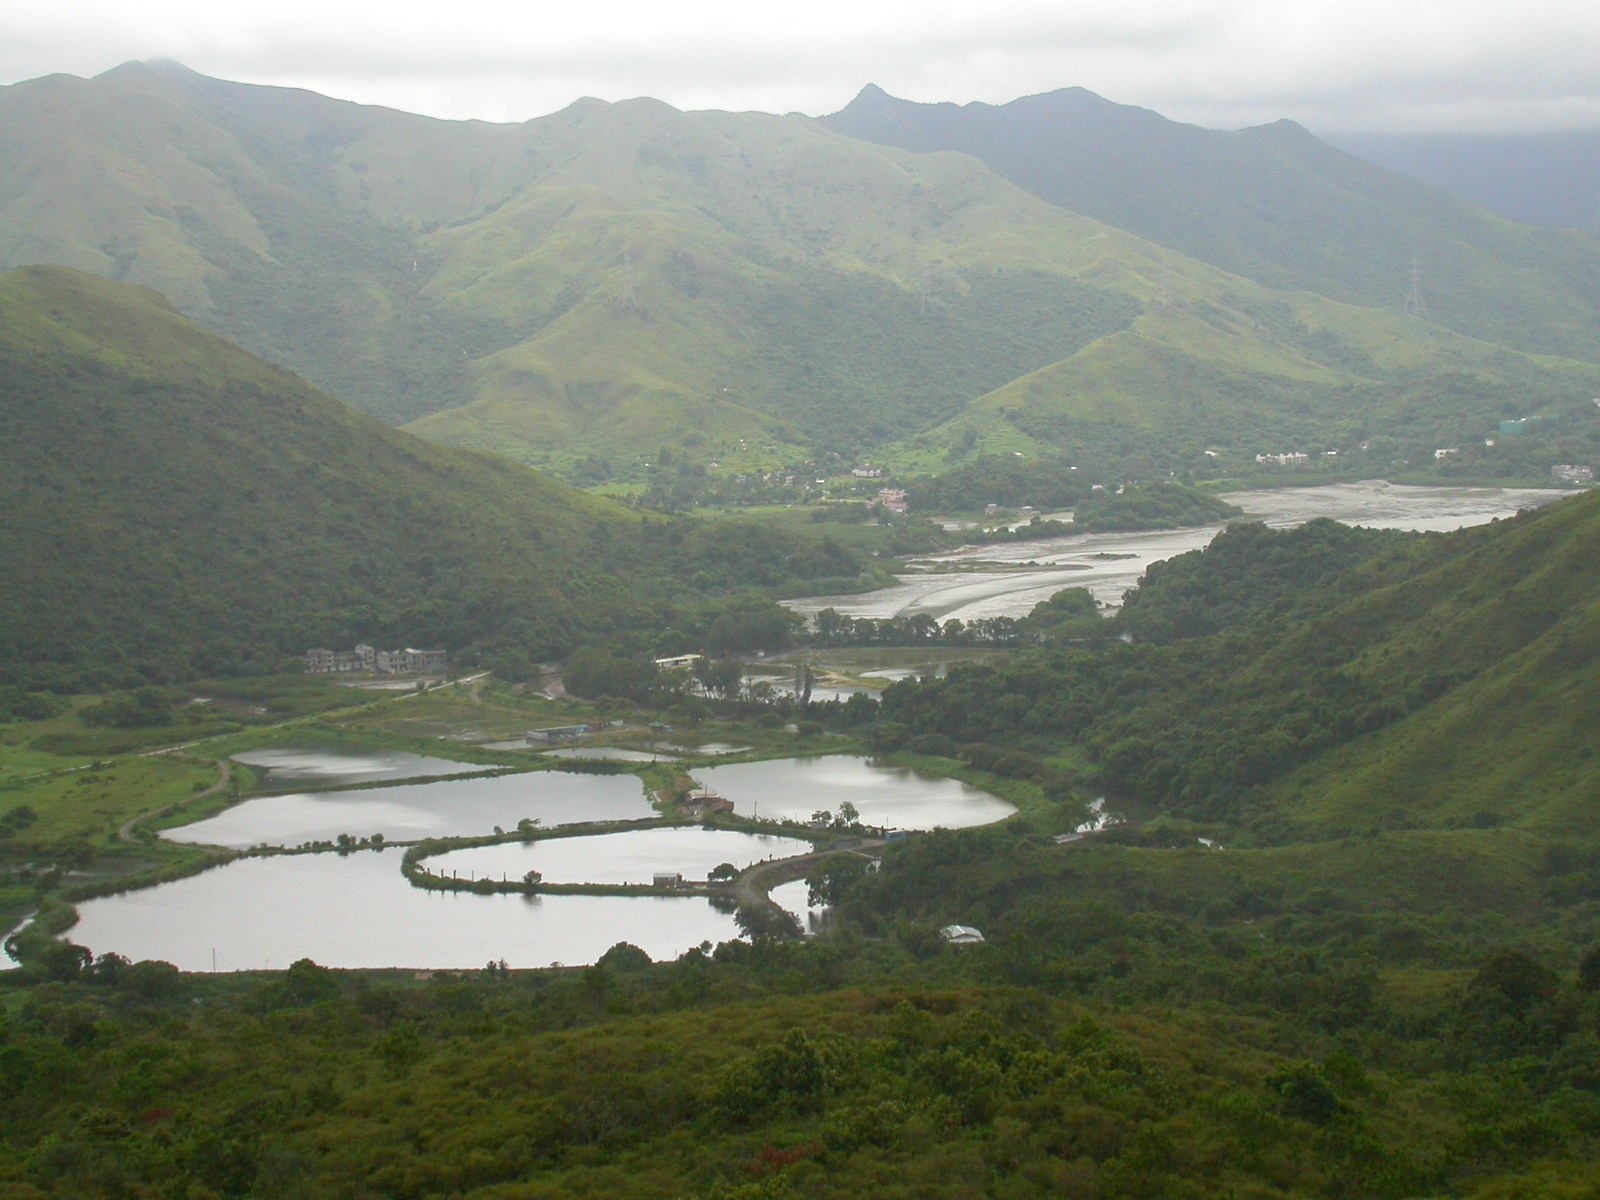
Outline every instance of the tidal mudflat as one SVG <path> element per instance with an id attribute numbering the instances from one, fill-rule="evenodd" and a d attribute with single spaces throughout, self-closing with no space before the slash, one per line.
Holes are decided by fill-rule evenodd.
<path id="1" fill-rule="evenodd" d="M 783 603 L 806 617 L 831 606 L 846 615 L 879 619 L 927 613 L 941 621 L 1023 616 L 1062 588 L 1087 587 L 1102 603 L 1117 604 L 1151 564 L 1207 545 L 1223 527 L 1219 525 L 1189 529 L 1093 534 L 975 547 L 918 561 L 921 569 L 903 574 L 895 585 L 871 593 L 801 598 Z M 1227 494 L 1224 498 L 1244 509 L 1244 518 L 1287 529 L 1324 516 L 1351 525 L 1421 531 L 1446 531 L 1514 516 L 1518 510 L 1559 500 L 1573 493 L 1560 490 L 1405 486 L 1375 480 L 1304 488 L 1268 489 Z"/>

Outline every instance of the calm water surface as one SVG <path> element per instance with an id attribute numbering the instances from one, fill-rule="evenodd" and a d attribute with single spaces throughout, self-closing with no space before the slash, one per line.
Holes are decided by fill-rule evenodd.
<path id="1" fill-rule="evenodd" d="M 511 830 L 523 818 L 538 819 L 544 826 L 591 821 L 636 819 L 655 815 L 636 776 L 583 775 L 549 770 L 497 776 L 334 792 L 281 795 L 246 801 L 211 819 L 165 832 L 169 840 L 244 848 L 262 844 L 294 847 L 309 841 L 333 841 L 343 832 L 359 838 L 379 833 L 391 841 L 491 833 L 496 825 Z"/>
<path id="2" fill-rule="evenodd" d="M 811 852 L 811 844 L 797 839 L 694 827 L 636 830 L 612 834 L 541 840 L 529 843 L 507 843 L 453 852 L 426 859 L 426 867 L 435 874 L 455 873 L 461 878 L 521 879 L 530 870 L 538 870 L 548 883 L 651 884 L 654 872 L 677 871 L 689 880 L 705 880 L 710 869 L 727 862 L 741 869 L 763 859 L 790 857 Z"/>
<path id="3" fill-rule="evenodd" d="M 336 785 L 465 773 L 483 769 L 481 765 L 395 751 L 337 751 L 289 748 L 267 748 L 232 755 L 232 760 L 261 770 L 267 786 L 312 782 Z"/>
<path id="4" fill-rule="evenodd" d="M 712 790 L 733 801 L 740 815 L 805 820 L 816 810 L 836 811 L 846 800 L 856 806 L 865 825 L 904 829 L 959 828 L 994 823 L 1015 813 L 1013 805 L 957 780 L 923 775 L 906 768 L 883 766 L 857 756 L 830 755 L 698 768 L 692 774 Z"/>
<path id="5" fill-rule="evenodd" d="M 803 931 L 810 933 L 818 931 L 825 909 L 809 907 L 809 884 L 802 879 L 774 886 L 769 893 L 770 900 L 797 918 Z"/>
<path id="6" fill-rule="evenodd" d="M 654 752 L 615 747 L 571 747 L 540 751 L 545 758 L 604 760 L 640 762 L 672 761 L 673 756 L 664 752 Z"/>
<path id="7" fill-rule="evenodd" d="M 282 969 L 303 956 L 333 968 L 472 969 L 503 958 L 512 967 L 589 964 L 620 940 L 630 941 L 657 959 L 669 959 L 704 941 L 727 941 L 739 936 L 731 916 L 716 912 L 703 897 L 488 896 L 431 892 L 411 887 L 400 874 L 400 849 L 339 855 L 329 853 L 240 860 L 201 875 L 141 891 L 82 902 L 72 939 L 96 952 L 167 961 L 186 971 L 210 971 L 214 951 L 219 970 Z"/>

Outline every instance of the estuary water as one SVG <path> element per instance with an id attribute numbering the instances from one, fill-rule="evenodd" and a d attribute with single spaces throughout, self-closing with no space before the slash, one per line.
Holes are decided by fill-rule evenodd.
<path id="1" fill-rule="evenodd" d="M 590 964 L 621 939 L 639 946 L 656 959 L 670 959 L 705 941 L 729 941 L 740 934 L 731 916 L 715 911 L 704 897 L 523 896 L 436 892 L 413 888 L 400 873 L 400 849 L 342 855 L 328 853 L 244 859 L 191 878 L 79 904 L 80 920 L 69 936 L 98 953 L 115 952 L 135 960 L 157 958 L 192 972 L 220 970 L 280 969 L 305 956 L 325 966 L 352 968 L 472 969 L 502 959 L 515 968 Z"/>
<path id="2" fill-rule="evenodd" d="M 477 836 L 491 833 L 496 825 L 510 830 L 526 817 L 547 826 L 582 822 L 636 819 L 655 815 L 638 778 L 632 775 L 585 775 L 551 770 L 466 779 L 327 792 L 278 795 L 246 801 L 212 818 L 165 832 L 168 840 L 243 849 L 258 845 L 295 847 L 307 842 L 336 840 L 341 833 L 361 838 L 380 832 L 390 842 L 437 836 Z"/>
<path id="3" fill-rule="evenodd" d="M 871 593 L 786 600 L 784 605 L 807 617 L 829 606 L 846 615 L 879 619 L 927 613 L 941 621 L 1025 616 L 1038 603 L 1065 588 L 1084 586 L 1102 603 L 1117 605 L 1151 564 L 1207 545 L 1223 526 L 1191 529 L 1125 533 L 1102 533 L 971 548 L 917 561 L 926 569 L 902 575 L 897 584 Z M 1244 519 L 1260 520 L 1275 528 L 1291 528 L 1321 516 L 1358 526 L 1424 531 L 1446 531 L 1514 516 L 1521 508 L 1534 507 L 1573 495 L 1569 490 L 1421 487 L 1367 481 L 1314 487 L 1238 492 L 1223 497 L 1244 509 Z"/>
<path id="4" fill-rule="evenodd" d="M 712 790 L 732 801 L 740 815 L 804 821 L 819 809 L 834 812 L 847 800 L 857 808 L 863 825 L 912 830 L 971 827 L 1000 821 L 1017 811 L 1010 804 L 958 780 L 924 775 L 907 768 L 886 766 L 858 756 L 830 755 L 695 768 L 692 775 Z"/>
<path id="5" fill-rule="evenodd" d="M 529 870 L 538 870 L 546 883 L 650 884 L 656 872 L 678 872 L 687 880 L 704 881 L 712 869 L 727 862 L 741 869 L 759 861 L 810 853 L 812 844 L 793 838 L 690 827 L 634 830 L 610 834 L 498 844 L 441 854 L 424 860 L 428 870 L 438 875 L 456 874 L 459 878 L 522 879 Z"/>

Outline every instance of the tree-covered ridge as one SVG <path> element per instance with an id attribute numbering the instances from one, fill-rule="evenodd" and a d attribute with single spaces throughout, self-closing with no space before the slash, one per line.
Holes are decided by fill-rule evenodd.
<path id="1" fill-rule="evenodd" d="M 1592 822 L 1573 807 L 1593 780 L 1586 757 L 1571 752 L 1592 719 L 1578 697 L 1592 692 L 1594 541 L 1600 537 L 1600 499 L 1589 495 L 1495 525 L 1444 535 L 1367 534 L 1324 522 L 1286 533 L 1235 527 L 1204 551 L 1182 557 L 1153 572 L 1118 622 L 1135 641 L 1098 650 L 1039 651 L 1001 665 L 976 667 L 885 693 L 883 715 L 900 725 L 965 743 L 1082 744 L 1108 787 L 1171 812 L 1203 819 L 1258 817 L 1264 838 L 1287 819 L 1286 780 L 1310 797 L 1341 792 L 1332 775 L 1311 765 L 1338 748 L 1345 772 L 1357 765 L 1402 785 L 1407 797 L 1365 811 L 1353 791 L 1335 816 L 1305 800 L 1316 819 L 1354 822 L 1359 826 L 1467 824 L 1486 811 L 1496 820 Z M 1501 795 L 1491 800 L 1483 781 L 1464 783 L 1489 755 L 1503 762 L 1491 775 Z"/>
<path id="2" fill-rule="evenodd" d="M 37 688 L 266 669 L 314 644 L 430 644 L 506 665 L 560 657 L 582 642 L 642 628 L 693 639 L 709 597 L 752 587 L 772 589 L 805 578 L 854 581 L 868 568 L 862 557 L 835 544 L 776 531 L 647 519 L 513 463 L 433 446 L 367 417 L 189 323 L 153 294 L 57 268 L 28 268 L 0 277 L 0 512 L 0 551 L 9 565 L 0 584 L 0 628 L 7 672 Z"/>

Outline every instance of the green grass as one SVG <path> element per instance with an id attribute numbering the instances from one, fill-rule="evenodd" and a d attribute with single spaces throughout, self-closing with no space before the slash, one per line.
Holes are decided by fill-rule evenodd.
<path id="1" fill-rule="evenodd" d="M 101 849 L 116 848 L 116 833 L 125 822 L 142 813 L 186 799 L 218 782 L 217 768 L 209 763 L 160 757 L 126 757 L 96 768 L 38 779 L 0 790 L 0 804 L 7 812 L 26 804 L 38 817 L 18 838 L 45 845 L 79 839 Z"/>

